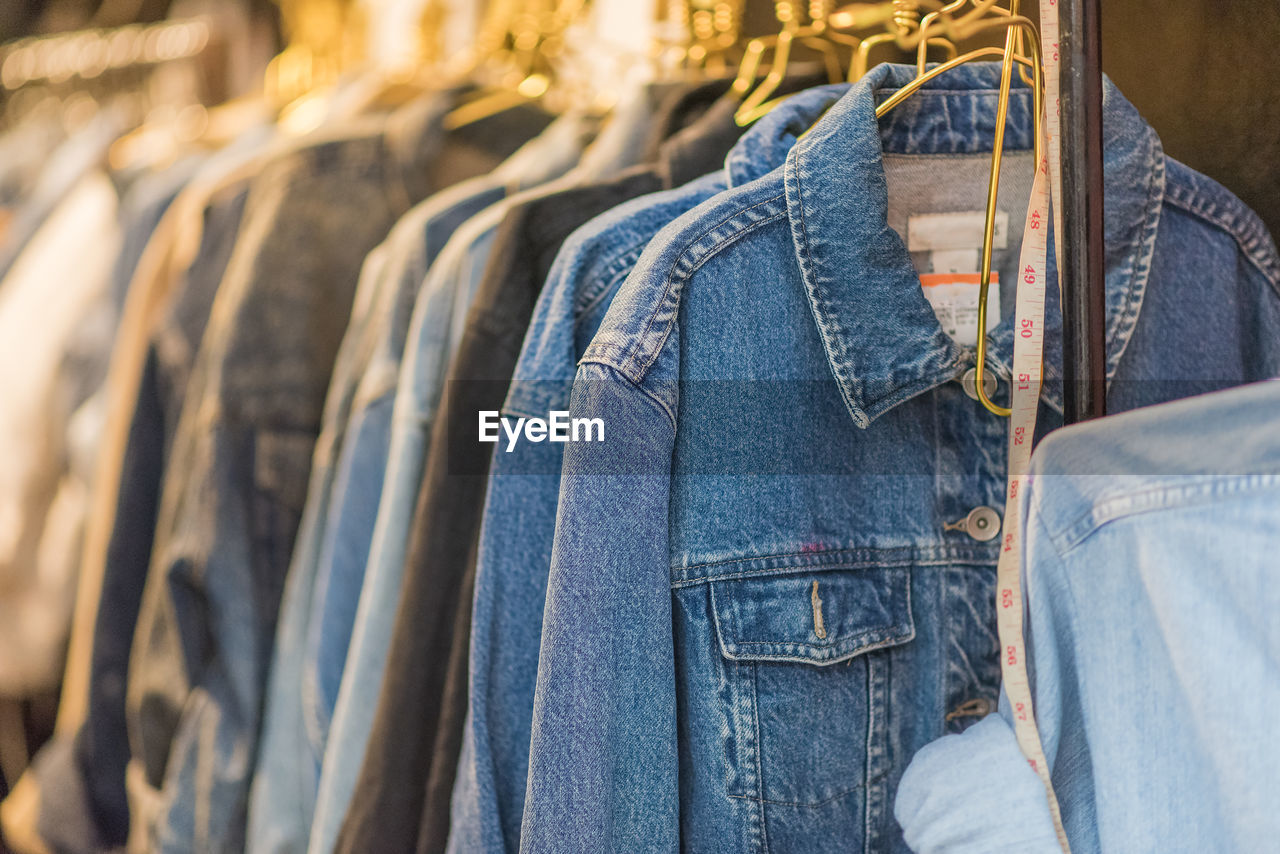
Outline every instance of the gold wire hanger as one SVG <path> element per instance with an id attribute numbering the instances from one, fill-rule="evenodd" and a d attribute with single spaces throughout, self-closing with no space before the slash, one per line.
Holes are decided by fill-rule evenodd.
<path id="1" fill-rule="evenodd" d="M 462 74 L 463 78 L 476 78 L 486 74 L 501 74 L 500 69 L 509 69 L 515 64 L 514 45 L 521 38 L 517 28 L 528 22 L 528 18 L 520 19 L 521 0 L 492 0 L 489 4 Z M 474 123 L 523 102 L 526 98 L 512 91 L 511 86 L 499 84 L 485 88 L 448 114 L 445 120 L 446 127 L 455 128 Z"/>
<path id="2" fill-rule="evenodd" d="M 921 6 L 930 5 L 912 0 L 894 0 L 891 4 L 880 10 L 880 14 L 887 14 L 890 31 L 875 34 L 863 39 L 853 59 L 850 75 L 851 80 L 857 80 L 865 75 L 870 63 L 870 56 L 873 49 L 889 43 L 896 43 L 900 49 L 907 50 L 914 34 L 934 32 L 940 29 L 939 24 L 944 15 L 962 8 L 970 0 L 959 0 L 932 10 L 922 19 L 919 14 Z M 942 47 L 950 59 L 955 59 L 959 51 L 949 35 L 922 36 L 919 40 L 919 55 L 924 56 L 930 46 Z"/>
<path id="3" fill-rule="evenodd" d="M 796 0 L 778 0 L 775 4 L 775 14 L 784 27 L 777 35 L 753 39 L 748 45 L 731 91 L 742 100 L 734 117 L 741 127 L 752 123 L 781 102 L 781 98 L 770 99 L 782 84 L 789 69 L 793 46 L 798 43 L 815 50 L 825 65 L 829 81 L 835 83 L 846 79 L 846 64 L 841 57 L 845 50 L 856 51 L 861 40 L 853 36 L 839 32 L 829 26 L 830 0 L 810 0 L 808 8 L 810 23 L 802 26 L 800 3 Z M 773 61 L 765 78 L 753 90 L 765 52 L 772 47 L 774 52 Z"/>
<path id="4" fill-rule="evenodd" d="M 342 73 L 359 59 L 363 42 L 363 24 L 357 4 L 351 0 L 277 0 L 288 38 L 287 46 L 268 65 L 264 88 L 268 100 L 277 105 L 283 113 L 294 108 L 300 100 L 332 85 Z"/>
<path id="5" fill-rule="evenodd" d="M 741 43 L 741 23 L 745 0 L 683 0 L 672 4 L 673 12 L 680 16 L 689 34 L 690 45 L 686 52 L 685 66 L 688 70 L 710 75 L 722 75 L 730 68 L 740 63 L 743 47 Z"/>
<path id="6" fill-rule="evenodd" d="M 480 45 L 473 71 L 480 72 L 487 66 L 500 78 L 498 84 L 472 101 L 457 108 L 445 117 L 444 126 L 451 130 L 467 126 L 530 101 L 538 100 L 548 93 L 554 80 L 554 62 L 562 54 L 564 33 L 587 6 L 587 0 L 499 0 L 494 1 L 501 30 L 496 40 Z"/>
<path id="7" fill-rule="evenodd" d="M 991 401 L 985 390 L 987 298 L 990 285 L 996 211 L 1013 67 L 1017 65 L 1030 68 L 1033 95 L 1034 155 L 1036 165 L 1041 161 L 1043 90 L 1039 38 L 1033 21 L 1017 14 L 1017 0 L 1012 0 L 1009 10 L 996 6 L 994 0 L 972 0 L 972 8 L 968 13 L 952 18 L 969 0 L 935 7 L 914 31 L 895 28 L 894 36 L 902 47 L 912 46 L 917 50 L 917 76 L 876 107 L 876 117 L 880 118 L 919 90 L 930 81 L 964 64 L 989 57 L 1000 56 L 1002 63 L 981 256 L 975 379 L 976 392 L 982 405 L 995 414 L 1006 418 L 1012 411 Z M 930 41 L 940 35 L 959 41 L 993 29 L 1005 29 L 1005 48 L 985 47 L 970 51 L 925 71 L 922 56 Z M 895 0 L 875 10 L 892 21 L 911 0 Z M 1032 49 L 1030 58 L 1016 52 L 1025 39 Z M 864 23 L 865 19 L 839 19 L 841 23 Z"/>

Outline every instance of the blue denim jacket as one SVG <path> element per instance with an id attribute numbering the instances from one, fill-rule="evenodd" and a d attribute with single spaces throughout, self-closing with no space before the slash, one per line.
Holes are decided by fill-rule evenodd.
<path id="1" fill-rule="evenodd" d="M 538 180 L 568 168 L 582 122 L 564 118 L 555 132 L 538 136 L 496 170 L 441 191 L 408 212 L 366 262 L 353 311 L 330 385 L 323 427 L 313 462 L 308 498 L 292 560 L 278 628 L 261 752 L 253 784 L 248 845 L 250 853 L 305 851 L 309 835 L 321 764 L 381 491 L 396 380 L 415 298 L 429 267 L 460 224 L 506 195 L 509 185 Z"/>
<path id="2" fill-rule="evenodd" d="M 407 208 L 435 188 L 489 170 L 516 144 L 508 136 L 533 119 L 535 130 L 545 124 L 541 110 L 528 118 L 517 108 L 489 140 L 454 139 L 441 133 L 439 99 L 425 97 L 391 115 L 306 139 L 277 152 L 254 179 L 235 246 L 216 298 L 188 389 L 157 518 L 156 538 L 133 646 L 127 695 L 133 759 L 130 764 L 131 846 L 163 851 L 240 851 L 244 848 L 246 808 L 280 598 L 305 500 L 314 445 L 321 425 L 326 391 L 353 300 L 362 261 Z"/>
<path id="3" fill-rule="evenodd" d="M 1261 851 L 1274 849 L 1280 826 L 1275 710 L 1280 702 L 1275 561 L 1280 513 L 1280 382 L 1266 382 L 1109 418 L 1057 432 L 1038 447 L 1023 505 L 1028 530 L 1024 572 L 1036 715 L 1069 840 L 1075 854 L 1117 851 Z M 921 750 L 906 772 L 894 808 L 914 852 L 1058 852 L 1042 784 L 1021 757 L 1005 699 L 1000 712 L 961 735 L 945 737 Z M 1001 840 L 1017 841 L 1017 848 L 1000 848 Z"/>
<path id="4" fill-rule="evenodd" d="M 123 716 L 123 674 L 131 629 L 97 637 L 98 618 L 93 606 L 103 603 L 128 621 L 131 610 L 114 602 L 116 586 L 104 584 L 100 573 L 94 598 L 88 599 L 85 586 L 92 572 L 81 567 L 77 602 L 85 602 L 73 619 L 69 649 L 81 646 L 92 650 L 84 672 L 77 678 L 72 663 L 64 677 L 59 714 L 77 719 L 60 721 L 53 737 L 39 751 L 25 775 L 26 784 L 40 792 L 40 807 L 26 828 L 14 828 L 6 822 L 3 830 L 11 839 L 34 832 L 56 850 L 74 852 L 89 851 L 125 842 L 127 831 L 127 805 L 124 792 L 124 770 L 128 755 Z M 123 242 L 111 274 L 111 292 L 118 311 L 122 311 L 130 283 L 153 232 L 171 203 L 195 174 L 210 165 L 204 157 L 190 155 L 163 171 L 146 174 L 133 182 L 121 200 L 120 221 Z M 95 376 L 106 366 L 98 365 L 91 373 Z M 97 393 L 104 396 L 109 392 L 104 385 Z"/>
<path id="5" fill-rule="evenodd" d="M 330 516 L 326 538 L 331 545 L 320 566 L 316 594 L 309 613 L 302 681 L 310 699 L 308 721 L 320 774 L 308 850 L 331 852 L 355 784 L 372 723 L 390 635 L 416 491 L 435 409 L 442 391 L 445 370 L 472 295 L 482 275 L 500 215 L 502 199 L 513 191 L 560 177 L 575 165 L 595 125 L 580 117 L 566 116 L 534 139 L 490 177 L 488 187 L 449 216 L 470 213 L 466 220 L 450 222 L 451 238 L 432 255 L 426 274 L 400 282 L 394 318 L 384 318 L 381 340 L 361 382 L 360 401 L 349 428 L 354 438 L 344 464 L 344 497 Z"/>
<path id="6" fill-rule="evenodd" d="M 995 704 L 999 677 L 992 591 L 1008 424 L 969 398 L 960 382 L 974 354 L 944 332 L 924 294 L 901 232 L 913 213 L 982 209 L 999 67 L 977 63 L 944 75 L 876 123 L 875 100 L 914 77 L 914 68 L 881 65 L 856 85 L 788 154 L 785 167 L 713 199 L 673 223 L 652 242 L 611 305 L 577 372 L 570 415 L 604 420 L 606 441 L 567 444 L 541 643 L 521 849 L 529 851 L 669 850 L 722 851 L 905 850 L 891 807 L 898 781 L 914 751 Z M 1222 188 L 1165 158 L 1155 134 L 1109 83 L 1104 100 L 1109 402 L 1114 411 L 1276 373 L 1280 360 L 1280 301 L 1268 275 L 1276 256 L 1257 219 Z M 1011 228 L 1009 246 L 996 255 L 1006 312 L 989 337 L 998 398 L 1006 397 L 1018 228 Z M 1049 293 L 1042 420 L 1060 424 L 1060 332 L 1056 294 Z M 1020 223 L 1032 164 L 1025 154 L 1009 156 L 1001 205 Z M 1012 101 L 1006 145 L 1015 152 L 1031 145 L 1030 98 L 1021 86 Z M 994 524 L 967 526 L 971 513 Z"/>
<path id="7" fill-rule="evenodd" d="M 454 792 L 450 851 L 517 851 L 527 775 L 533 696 L 562 455 L 560 445 L 524 443 L 494 456 L 479 547 L 472 631 L 469 718 Z M 795 115 L 815 119 L 840 97 L 846 87 L 823 87 L 797 95 L 785 110 L 774 111 L 746 132 L 728 156 L 726 168 L 684 186 L 640 198 L 617 207 L 577 231 L 563 246 L 539 299 L 504 408 L 504 416 L 546 418 L 551 410 L 567 410 L 576 362 L 588 345 L 619 287 L 651 239 L 669 222 L 728 187 L 752 182 L 781 165 L 795 137 Z"/>
<path id="8" fill-rule="evenodd" d="M 459 341 L 471 298 L 482 277 L 488 255 L 506 211 L 524 196 L 514 196 L 506 203 L 496 204 L 465 224 L 432 270 L 414 307 L 413 334 L 394 399 L 384 480 L 366 566 L 342 572 L 344 587 L 362 582 L 348 649 L 339 645 L 347 634 L 329 628 L 351 618 L 342 613 L 354 598 L 331 597 L 339 614 L 317 614 L 312 618 L 319 644 L 315 672 L 341 676 L 333 716 L 333 736 L 329 739 L 310 851 L 331 852 L 358 782 L 367 744 L 373 735 L 377 702 L 388 657 L 410 537 L 410 529 L 434 419 L 452 349 Z M 628 167 L 654 104 L 643 98 L 612 119 L 584 152 L 581 137 L 573 141 L 548 137 L 542 163 L 512 170 L 509 182 L 534 195 Z"/>
<path id="9" fill-rule="evenodd" d="M 388 244 L 393 242 L 393 235 L 369 253 L 362 266 L 349 322 L 338 351 L 324 405 L 321 430 L 314 449 L 306 499 L 283 593 L 265 699 L 260 747 L 250 788 L 246 836 L 246 852 L 302 850 L 310 821 L 310 806 L 315 796 L 314 762 L 309 762 L 307 733 L 303 723 L 303 699 L 300 694 L 300 673 L 321 528 L 330 506 L 335 478 L 335 456 L 342 445 L 363 358 L 368 318 L 386 287 Z"/>

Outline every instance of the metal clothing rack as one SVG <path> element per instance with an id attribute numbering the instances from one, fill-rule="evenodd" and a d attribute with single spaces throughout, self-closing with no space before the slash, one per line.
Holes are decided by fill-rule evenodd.
<path id="1" fill-rule="evenodd" d="M 1102 126 L 1102 90 L 1100 0 L 1059 0 L 1061 79 L 1061 108 L 1062 234 L 1060 278 L 1063 328 L 1064 421 L 1069 424 L 1106 415 L 1106 325 Z"/>

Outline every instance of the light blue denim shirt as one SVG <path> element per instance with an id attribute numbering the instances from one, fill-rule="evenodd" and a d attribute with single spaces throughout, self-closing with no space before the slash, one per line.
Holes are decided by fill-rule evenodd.
<path id="1" fill-rule="evenodd" d="M 454 793 L 449 851 L 517 851 L 524 800 L 539 640 L 554 529 L 562 446 L 522 443 L 509 452 L 495 452 L 477 560 L 476 595 L 472 623 L 468 720 Z M 570 237 L 559 254 L 537 304 L 504 408 L 504 416 L 546 418 L 551 410 L 567 410 L 577 360 L 589 343 L 617 291 L 651 239 L 669 222 L 727 188 L 754 181 L 782 164 L 795 137 L 795 116 L 817 117 L 846 91 L 839 86 L 806 91 L 753 126 L 730 152 L 725 169 L 678 188 L 635 199 L 593 220 Z"/>
<path id="2" fill-rule="evenodd" d="M 524 146 L 495 171 L 443 190 L 416 206 L 397 222 L 387 240 L 366 259 L 352 320 L 346 332 L 326 402 L 325 424 L 315 453 L 307 503 L 294 552 L 277 636 L 263 739 L 251 795 L 248 850 L 253 854 L 303 852 L 308 844 L 322 759 L 382 485 L 396 382 L 418 288 L 431 265 L 459 226 L 524 183 L 539 183 L 568 168 L 586 130 L 582 121 L 569 116 Z"/>
<path id="3" fill-rule="evenodd" d="M 934 81 L 876 123 L 875 101 L 914 77 L 913 67 L 879 65 L 790 150 L 784 167 L 704 203 L 655 237 L 616 297 L 578 368 L 570 416 L 603 420 L 606 441 L 566 444 L 539 660 L 521 851 L 904 851 L 892 801 L 904 768 L 919 748 L 995 706 L 999 676 L 993 590 L 1008 425 L 967 396 L 961 382 L 974 351 L 946 334 L 923 292 L 904 233 L 915 214 L 982 210 L 999 67 L 974 63 Z M 1154 133 L 1108 82 L 1104 98 L 1109 402 L 1113 412 L 1274 374 L 1280 365 L 1280 306 L 1274 283 L 1275 252 L 1256 217 L 1219 186 L 1166 159 Z M 1000 208 L 1021 223 L 1032 169 L 1030 92 L 1021 86 L 1012 98 Z M 999 398 L 1006 398 L 1019 229 L 996 256 L 1004 320 L 988 335 Z M 1061 422 L 1059 301 L 1049 293 L 1043 422 Z M 968 527 L 970 513 L 995 524 Z"/>
<path id="4" fill-rule="evenodd" d="M 1280 744 L 1275 735 L 1275 710 L 1280 704 L 1280 639 L 1275 555 L 1280 547 L 1280 382 L 1266 382 L 1120 415 L 1056 432 L 1037 448 L 1023 505 L 1028 533 L 1023 573 L 1036 715 L 1072 851 L 1248 852 L 1273 850 L 1280 835 Z M 1042 785 L 1025 762 L 1015 740 L 1006 698 L 1000 711 L 963 734 L 945 737 L 921 750 L 906 772 L 894 807 L 908 843 L 917 854 L 1004 851 L 1055 854 L 1058 850 Z"/>

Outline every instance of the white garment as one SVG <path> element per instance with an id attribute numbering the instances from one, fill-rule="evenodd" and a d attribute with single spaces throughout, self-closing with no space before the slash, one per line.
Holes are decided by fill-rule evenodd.
<path id="1" fill-rule="evenodd" d="M 109 278 L 121 241 L 117 220 L 118 196 L 108 177 L 93 171 L 78 182 L 29 241 L 0 286 L 0 695 L 21 696 L 58 685 L 73 602 L 88 489 L 87 474 L 100 430 L 92 427 L 94 406 L 86 407 L 73 431 L 73 418 L 93 389 L 64 370 L 64 360 L 72 348 L 84 353 L 87 336 L 107 338 L 100 343 L 105 360 L 111 337 L 100 333 L 114 324 L 100 316 L 112 313 Z"/>

